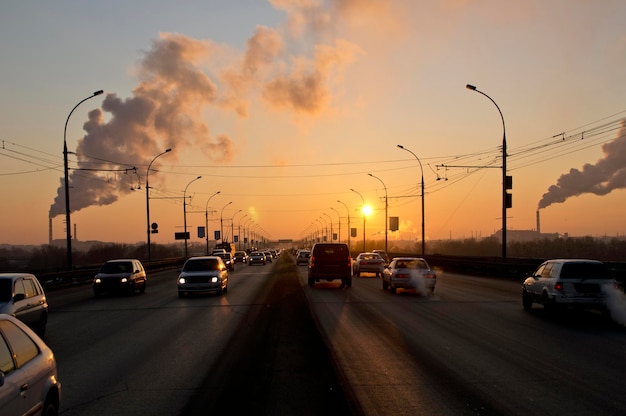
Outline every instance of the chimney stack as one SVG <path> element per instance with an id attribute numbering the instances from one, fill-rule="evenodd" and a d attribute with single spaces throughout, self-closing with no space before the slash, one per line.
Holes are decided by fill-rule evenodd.
<path id="1" fill-rule="evenodd" d="M 536 212 L 536 229 L 538 234 L 540 234 L 541 233 L 540 228 L 540 212 L 538 209 Z"/>

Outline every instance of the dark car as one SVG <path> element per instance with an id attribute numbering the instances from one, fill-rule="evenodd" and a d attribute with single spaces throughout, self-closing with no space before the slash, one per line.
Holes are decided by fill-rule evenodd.
<path id="1" fill-rule="evenodd" d="M 177 283 L 179 297 L 183 297 L 187 294 L 192 293 L 197 293 L 216 292 L 220 295 L 227 292 L 228 288 L 228 271 L 221 257 L 215 256 L 202 256 L 200 257 L 192 257 L 187 260 L 180 271 Z"/>
<path id="2" fill-rule="evenodd" d="M 103 264 L 93 280 L 93 286 L 94 296 L 97 297 L 104 293 L 121 293 L 134 294 L 137 290 L 141 293 L 145 292 L 147 284 L 147 276 L 144 268 L 141 262 L 136 259 L 117 259 L 108 261 Z"/>
<path id="3" fill-rule="evenodd" d="M 265 254 L 261 252 L 252 252 L 249 256 L 248 261 L 248 265 L 251 266 L 255 264 L 260 264 L 265 265 L 267 262 Z"/>
<path id="4" fill-rule="evenodd" d="M 235 262 L 231 253 L 229 252 L 223 252 L 225 253 L 220 253 L 214 254 L 217 256 L 221 258 L 229 271 L 234 271 L 235 269 Z"/>
<path id="5" fill-rule="evenodd" d="M 49 308 L 43 288 L 38 280 L 34 275 L 27 273 L 0 273 L 0 313 L 8 314 L 17 318 L 35 330 L 42 337 L 46 330 Z"/>
<path id="6" fill-rule="evenodd" d="M 531 310 L 533 302 L 541 304 L 548 310 L 572 306 L 596 309 L 606 311 L 607 303 L 607 290 L 615 290 L 618 286 L 607 266 L 602 262 L 594 260 L 582 259 L 552 259 L 541 264 L 532 275 L 523 281 L 522 302 L 524 310 Z"/>
<path id="7" fill-rule="evenodd" d="M 248 253 L 245 251 L 236 251 L 234 257 L 235 264 L 236 263 L 247 263 L 248 261 Z"/>
<path id="8" fill-rule="evenodd" d="M 342 286 L 351 287 L 352 281 L 352 259 L 347 244 L 339 243 L 316 243 L 311 250 L 311 257 L 308 264 L 308 283 L 311 288 L 315 287 L 315 283 L 321 280 L 330 281 L 337 280 L 341 280 Z"/>
<path id="9" fill-rule="evenodd" d="M 304 264 L 308 264 L 310 256 L 311 256 L 311 251 L 309 250 L 299 250 L 296 257 L 296 263 L 297 265 Z"/>

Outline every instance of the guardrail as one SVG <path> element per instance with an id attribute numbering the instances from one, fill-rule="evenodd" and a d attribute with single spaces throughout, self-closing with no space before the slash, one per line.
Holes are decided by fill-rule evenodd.
<path id="1" fill-rule="evenodd" d="M 70 286 L 90 283 L 99 270 L 102 264 L 96 266 L 92 265 L 74 268 L 74 270 L 48 273 L 43 273 L 37 274 L 37 277 L 44 287 L 46 291 L 54 290 Z M 162 260 L 147 262 L 142 262 L 145 269 L 148 272 L 178 268 L 182 266 L 185 260 L 184 258 L 172 258 Z"/>

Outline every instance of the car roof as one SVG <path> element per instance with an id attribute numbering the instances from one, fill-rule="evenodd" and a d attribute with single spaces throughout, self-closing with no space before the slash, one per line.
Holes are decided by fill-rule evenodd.
<path id="1" fill-rule="evenodd" d="M 549 259 L 544 262 L 552 262 L 573 263 L 603 263 L 602 261 L 590 259 L 572 258 L 573 259 L 559 258 L 557 259 Z"/>
<path id="2" fill-rule="evenodd" d="M 23 277 L 35 277 L 34 275 L 30 273 L 17 272 L 15 273 L 0 273 L 0 278 L 8 278 L 15 279 Z"/>
<path id="3" fill-rule="evenodd" d="M 121 259 L 114 259 L 106 261 L 107 263 L 112 262 L 121 262 L 136 261 L 140 261 L 137 259 L 128 258 L 125 258 Z"/>

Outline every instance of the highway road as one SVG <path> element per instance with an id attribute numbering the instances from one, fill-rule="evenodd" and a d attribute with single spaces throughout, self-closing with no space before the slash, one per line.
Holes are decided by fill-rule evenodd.
<path id="1" fill-rule="evenodd" d="M 383 290 L 380 278 L 368 277 L 355 278 L 351 288 L 340 288 L 338 283 L 321 283 L 312 289 L 306 285 L 306 266 L 296 266 L 287 255 L 267 266 L 239 266 L 230 276 L 228 294 L 177 298 L 174 271 L 153 273 L 146 294 L 94 298 L 89 285 L 49 293 L 50 317 L 45 340 L 56 354 L 63 391 L 61 415 L 163 415 L 223 413 L 239 414 L 490 415 L 623 415 L 626 399 L 620 386 L 626 370 L 626 329 L 595 312 L 577 311 L 570 314 L 547 315 L 539 305 L 528 314 L 521 307 L 521 282 L 440 273 L 434 297 L 424 297 L 410 291 L 393 294 Z"/>

